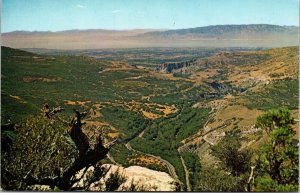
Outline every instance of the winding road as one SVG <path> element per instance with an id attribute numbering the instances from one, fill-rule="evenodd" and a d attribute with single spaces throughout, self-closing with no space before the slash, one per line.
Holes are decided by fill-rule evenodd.
<path id="1" fill-rule="evenodd" d="M 149 156 L 153 157 L 157 159 L 166 164 L 166 165 L 168 169 L 169 173 L 173 179 L 174 178 L 176 181 L 180 182 L 180 181 L 176 173 L 174 166 L 168 162 L 169 161 L 163 159 L 159 156 L 157 156 L 136 150 L 132 148 L 129 142 L 128 141 L 125 145 L 125 146 L 128 150 L 133 151 Z"/>
<path id="2" fill-rule="evenodd" d="M 143 152 L 136 150 L 132 148 L 129 142 L 128 141 L 125 145 L 128 150 L 133 151 L 139 152 L 139 153 L 153 157 L 159 160 L 164 163 L 165 163 L 166 167 L 167 166 L 169 173 L 173 179 L 174 178 L 177 182 L 179 182 L 181 185 L 182 183 L 179 179 L 176 173 L 175 167 L 166 160 L 163 159 L 159 156 L 157 156 Z M 186 166 L 183 158 L 178 151 L 178 152 L 180 156 L 181 162 L 183 166 L 185 173 L 185 177 L 186 181 L 187 191 L 191 191 L 191 187 L 189 179 L 189 173 Z M 170 120 L 174 120 L 178 118 L 181 114 L 181 113 L 184 109 L 184 107 L 181 107 L 179 111 L 175 117 L 169 118 Z M 143 135 L 146 129 L 145 129 L 137 136 L 139 137 L 143 137 Z"/>
<path id="3" fill-rule="evenodd" d="M 181 161 L 185 171 L 185 175 L 186 181 L 187 191 L 192 191 L 191 188 L 191 186 L 189 178 L 189 172 L 186 166 L 183 158 L 180 154 L 181 151 L 182 153 L 182 149 L 186 144 L 177 149 L 178 152 L 180 156 Z M 208 143 L 204 137 L 204 136 L 213 131 L 212 129 L 204 134 L 200 135 L 201 138 L 204 138 L 204 141 L 199 148 L 199 150 L 198 155 L 200 151 L 201 153 L 205 151 L 209 148 L 211 144 Z M 222 104 L 219 104 L 216 111 L 217 112 L 213 112 L 213 110 L 209 113 L 211 113 L 207 120 L 203 126 L 203 131 L 204 131 L 209 122 L 218 111 L 219 113 L 221 106 L 222 108 Z"/>
<path id="4" fill-rule="evenodd" d="M 180 184 L 183 185 L 183 184 L 179 179 L 176 173 L 175 167 L 169 162 L 159 156 L 156 156 L 148 153 L 142 152 L 138 150 L 132 148 L 130 144 L 130 141 L 136 137 L 143 137 L 143 135 L 146 129 L 145 129 L 138 134 L 138 135 L 132 138 L 123 140 L 119 143 L 124 143 L 125 147 L 130 151 L 133 151 L 146 155 L 157 159 L 164 163 L 167 167 L 169 173 L 172 178 Z M 181 161 L 185 171 L 186 176 L 187 188 L 188 191 L 191 191 L 191 188 L 189 180 L 189 173 L 186 166 L 184 161 L 180 154 L 179 153 Z M 171 117 L 168 119 L 173 120 L 179 117 L 181 113 L 184 108 L 180 108 L 180 109 L 176 116 L 175 117 Z M 108 155 L 108 158 L 113 162 L 115 162 L 112 157 L 113 156 Z M 181 185 L 181 191 L 183 190 Z"/>
<path id="5" fill-rule="evenodd" d="M 193 191 L 191 189 L 191 185 L 189 179 L 189 172 L 185 164 L 183 157 L 180 155 L 180 158 L 185 171 L 185 175 L 186 181 L 187 191 Z"/>

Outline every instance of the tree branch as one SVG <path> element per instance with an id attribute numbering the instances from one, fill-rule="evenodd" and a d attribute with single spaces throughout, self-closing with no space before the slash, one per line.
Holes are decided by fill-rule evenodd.
<path id="1" fill-rule="evenodd" d="M 248 180 L 247 183 L 246 191 L 250 192 L 251 190 L 251 180 L 255 181 L 254 180 L 254 176 L 253 175 L 255 167 L 256 166 L 251 166 L 251 172 Z"/>
<path id="2" fill-rule="evenodd" d="M 117 140 L 108 143 L 103 145 L 100 133 L 96 138 L 96 143 L 93 149 L 92 147 L 91 149 L 88 138 L 82 131 L 82 126 L 86 123 L 80 122 L 87 114 L 87 112 L 80 112 L 74 109 L 73 108 L 75 115 L 69 123 L 67 132 L 71 138 L 74 142 L 76 146 L 79 151 L 79 155 L 68 169 L 63 172 L 62 175 L 58 174 L 53 178 L 46 178 L 37 180 L 31 176 L 27 176 L 25 180 L 29 185 L 39 184 L 48 185 L 52 188 L 57 185 L 61 190 L 70 190 L 75 181 L 71 179 L 75 176 L 75 174 L 82 169 L 97 164 L 100 160 L 104 159 L 111 147 L 116 144 Z M 54 108 L 51 111 L 48 105 L 49 104 L 45 104 L 42 110 L 45 116 L 50 119 L 56 114 L 64 109 L 60 107 Z"/>

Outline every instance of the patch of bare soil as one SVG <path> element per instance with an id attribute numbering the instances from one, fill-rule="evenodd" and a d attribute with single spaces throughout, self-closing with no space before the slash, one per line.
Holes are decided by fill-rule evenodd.
<path id="1" fill-rule="evenodd" d="M 146 118 L 152 119 L 156 119 L 162 117 L 166 117 L 171 114 L 174 113 L 175 113 L 179 110 L 174 106 L 176 105 L 167 106 L 169 105 L 163 105 L 155 103 L 150 103 L 152 102 L 147 103 L 143 103 L 134 101 L 130 101 L 132 102 L 124 103 L 124 104 L 126 107 L 133 111 L 137 111 L 142 113 Z M 145 100 L 148 97 L 144 97 Z M 159 112 L 161 113 L 156 113 Z"/>
<path id="2" fill-rule="evenodd" d="M 91 101 L 77 101 L 65 100 L 65 104 L 68 105 L 75 106 L 73 105 L 78 105 L 85 108 L 87 108 L 89 107 L 85 104 L 93 102 Z"/>
<path id="3" fill-rule="evenodd" d="M 100 74 L 103 73 L 107 72 L 122 71 L 127 71 L 133 69 L 133 67 L 128 64 L 128 63 L 116 61 L 111 61 L 111 66 L 99 72 Z"/>
<path id="4" fill-rule="evenodd" d="M 25 76 L 22 78 L 24 82 L 29 82 L 38 81 L 50 83 L 53 82 L 57 82 L 62 81 L 62 78 L 58 77 L 53 78 L 45 77 L 37 77 Z"/>
<path id="5" fill-rule="evenodd" d="M 139 163 L 145 165 L 145 166 L 153 164 L 156 165 L 163 167 L 167 167 L 164 163 L 157 159 L 156 158 L 144 155 L 139 156 L 134 158 L 131 158 L 129 161 L 129 163 L 135 164 Z"/>
<path id="6" fill-rule="evenodd" d="M 17 100 L 22 103 L 27 103 L 27 102 L 23 100 L 20 96 L 13 95 L 9 95 L 10 97 Z"/>

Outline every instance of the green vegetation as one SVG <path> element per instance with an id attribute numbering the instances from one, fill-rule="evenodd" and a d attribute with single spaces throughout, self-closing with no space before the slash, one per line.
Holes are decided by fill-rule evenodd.
<path id="1" fill-rule="evenodd" d="M 121 106 L 119 107 L 115 106 L 111 106 L 109 107 L 105 107 L 101 109 L 101 112 L 104 116 L 104 120 L 109 123 L 120 131 L 124 133 L 126 137 L 130 137 L 139 133 L 146 128 L 149 122 L 149 120 L 144 118 L 140 113 L 132 111 L 127 110 Z"/>
<path id="2" fill-rule="evenodd" d="M 2 188 L 9 190 L 26 190 L 28 185 L 24 178 L 31 176 L 40 179 L 55 176 L 58 172 L 66 170 L 69 167 L 76 156 L 76 148 L 74 143 L 68 135 L 64 126 L 55 122 L 53 123 L 40 115 L 35 117 L 30 117 L 18 127 L 15 139 L 9 152 L 2 152 L 1 161 L 1 173 L 2 171 L 1 179 L 2 183 L 1 184 Z"/>
<path id="3" fill-rule="evenodd" d="M 145 133 L 143 138 L 137 138 L 132 141 L 131 144 L 133 148 L 143 152 L 158 155 L 164 159 L 168 161 L 176 168 L 176 172 L 182 182 L 185 182 L 185 176 L 184 169 L 181 163 L 180 156 L 177 150 L 180 145 L 181 141 L 191 135 L 196 133 L 200 129 L 201 129 L 206 120 L 207 116 L 209 112 L 209 109 L 203 109 L 193 108 L 188 104 L 184 104 L 181 113 L 177 116 L 172 118 L 166 119 L 159 119 L 154 121 L 147 129 Z"/>
<path id="4" fill-rule="evenodd" d="M 239 130 L 233 130 L 235 131 L 228 132 L 224 138 L 217 144 L 211 148 L 213 156 L 217 158 L 218 162 L 214 165 L 202 167 L 200 172 L 197 173 L 198 178 L 194 187 L 196 191 L 223 191 L 240 192 L 245 190 L 247 179 L 250 173 L 251 159 L 253 154 L 249 149 L 245 148 L 241 149 L 241 144 L 243 139 Z"/>
<path id="5" fill-rule="evenodd" d="M 249 102 L 246 104 L 248 108 L 253 109 L 253 108 L 257 108 L 261 110 L 269 110 L 275 108 L 279 108 L 283 106 L 284 106 L 290 109 L 296 109 L 298 108 L 299 86 L 299 81 L 297 80 L 285 79 L 286 80 L 272 82 L 271 84 L 266 85 L 263 91 L 252 93 L 246 96 Z"/>
<path id="6" fill-rule="evenodd" d="M 110 152 L 110 153 L 113 157 L 115 161 L 125 167 L 126 167 L 130 166 L 129 161 L 129 159 L 133 156 L 133 152 L 129 151 L 125 146 L 124 144 L 117 144 Z"/>
<path id="7" fill-rule="evenodd" d="M 210 168 L 205 167 L 207 168 L 203 168 L 199 174 L 199 177 L 197 181 L 196 191 L 201 192 L 244 192 L 245 190 L 244 186 L 245 184 L 245 179 L 227 174 L 225 171 L 218 169 L 220 168 L 208 167 Z"/>
<path id="8" fill-rule="evenodd" d="M 234 176 L 238 176 L 245 173 L 250 170 L 249 169 L 251 165 L 250 161 L 252 156 L 252 152 L 250 150 L 246 149 L 240 150 L 241 146 L 241 138 L 238 132 L 234 132 L 236 133 L 229 134 L 220 142 L 216 145 L 212 147 L 212 154 L 216 157 L 221 161 L 221 166 L 225 172 L 226 171 L 227 171 Z"/>
<path id="9" fill-rule="evenodd" d="M 173 73 L 173 77 L 186 78 L 188 78 L 192 75 L 190 74 L 176 73 L 175 73 Z"/>
<path id="10" fill-rule="evenodd" d="M 278 109 L 276 110 L 271 110 L 257 119 L 257 124 L 263 129 L 267 131 L 268 135 L 268 139 L 266 143 L 260 148 L 260 152 L 258 160 L 257 168 L 258 172 L 258 176 L 255 181 L 255 187 L 254 187 L 256 191 L 298 191 L 299 167 L 299 158 L 298 145 L 299 141 L 294 138 L 296 132 L 292 129 L 292 125 L 295 124 L 295 120 L 291 116 L 289 110 L 285 109 Z"/>
<path id="11" fill-rule="evenodd" d="M 225 94 L 233 92 L 234 96 L 221 104 L 225 105 L 229 100 L 229 105 L 235 105 L 234 97 L 242 99 L 247 107 L 252 109 L 267 110 L 283 106 L 293 110 L 298 109 L 298 81 L 290 78 L 274 81 L 252 92 L 241 86 L 232 86 L 227 75 L 233 71 L 233 67 L 253 67 L 263 61 L 269 60 L 272 55 L 266 54 L 223 53 L 219 57 L 227 56 L 228 60 L 209 60 L 197 70 L 205 70 L 211 68 L 218 72 L 202 83 L 198 84 L 186 80 L 191 75 L 177 73 L 171 78 L 140 66 L 154 68 L 157 64 L 187 60 L 198 54 L 200 58 L 215 54 L 219 49 L 207 50 L 200 54 L 195 49 L 143 49 L 105 50 L 101 53 L 103 60 L 78 55 L 83 51 L 73 51 L 76 55 L 40 55 L 3 47 L 2 52 L 2 93 L 2 111 L 1 115 L 3 123 L 18 123 L 18 130 L 2 130 L 1 140 L 5 145 L 1 159 L 3 189 L 27 190 L 28 185 L 23 177 L 29 174 L 35 178 L 55 177 L 78 158 L 75 144 L 66 131 L 68 126 L 62 122 L 50 121 L 41 116 L 30 117 L 40 113 L 40 107 L 47 102 L 51 106 L 61 106 L 67 109 L 73 108 L 93 113 L 89 118 L 85 131 L 97 133 L 99 127 L 107 127 L 113 133 L 107 139 L 111 140 L 117 136 L 121 143 L 114 146 L 109 152 L 112 158 L 123 166 L 138 165 L 161 171 L 169 172 L 167 168 L 159 163 L 146 163 L 146 153 L 166 160 L 172 164 L 185 189 L 185 172 L 180 157 L 184 159 L 190 178 L 192 191 L 245 191 L 251 171 L 251 166 L 256 165 L 254 172 L 255 182 L 250 184 L 253 191 L 295 191 L 298 187 L 298 165 L 299 165 L 297 144 L 292 127 L 295 121 L 287 109 L 272 110 L 258 118 L 256 126 L 265 130 L 268 138 L 263 146 L 259 147 L 258 155 L 243 144 L 250 142 L 243 139 L 238 127 L 241 121 L 234 123 L 234 131 L 228 132 L 222 140 L 211 148 L 216 167 L 201 166 L 199 157 L 195 153 L 183 152 L 179 154 L 178 149 L 187 138 L 201 131 L 210 114 L 210 105 L 215 108 L 214 100 L 223 98 Z M 123 180 L 121 174 L 112 174 L 106 190 L 115 191 Z M 142 113 L 142 110 L 160 116 L 152 119 Z M 144 188 L 131 184 L 126 190 L 140 190 Z M 64 120 L 70 120 L 70 111 L 59 116 Z M 257 140 L 265 136 L 263 132 L 252 133 Z M 64 190 L 58 182 L 52 186 L 52 190 Z M 206 99 L 201 95 L 215 93 L 217 97 Z M 164 105 L 178 108 L 177 112 L 167 109 Z M 134 151 L 124 145 L 129 141 Z M 195 108 L 194 104 L 199 102 L 204 106 Z M 94 55 L 98 53 L 90 51 L 84 54 Z M 164 110 L 172 112 L 165 117 Z M 229 62 L 233 66 L 221 67 Z M 211 123 L 224 120 L 211 119 Z M 272 77 L 279 77 L 283 74 L 273 74 Z M 144 160 L 137 163 L 140 157 Z M 111 163 L 108 158 L 105 163 Z M 217 110 L 222 110 L 223 106 Z"/>
<path id="12" fill-rule="evenodd" d="M 51 105 L 59 105 L 66 107 L 67 101 L 82 102 L 91 101 L 84 107 L 77 104 L 76 108 L 84 108 L 86 109 L 93 108 L 93 104 L 101 102 L 108 102 L 121 104 L 126 101 L 128 102 L 133 100 L 142 102 L 142 96 L 154 96 L 149 99 L 157 103 L 165 103 L 172 104 L 184 101 L 184 95 L 178 91 L 191 87 L 192 83 L 180 80 L 176 81 L 152 77 L 146 71 L 133 68 L 125 71 L 121 70 L 105 71 L 103 70 L 113 66 L 110 62 L 101 61 L 84 56 L 44 56 L 7 48 L 2 46 L 2 90 L 1 94 L 2 100 L 2 117 L 4 121 L 10 119 L 16 123 L 28 115 L 39 113 L 39 107 L 47 102 Z M 139 76 L 143 78 L 129 80 L 130 78 Z"/>
<path id="13" fill-rule="evenodd" d="M 196 191 L 196 187 L 198 179 L 200 178 L 199 174 L 200 174 L 202 168 L 201 167 L 200 160 L 198 156 L 198 155 L 188 152 L 184 152 L 182 155 L 182 156 L 184 160 L 189 173 L 189 178 L 192 189 L 192 191 Z"/>

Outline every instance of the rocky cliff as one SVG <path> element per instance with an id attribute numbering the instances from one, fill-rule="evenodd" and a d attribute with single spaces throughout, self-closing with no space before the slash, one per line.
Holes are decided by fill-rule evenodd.
<path id="1" fill-rule="evenodd" d="M 197 64 L 197 60 L 196 59 L 192 59 L 192 60 L 181 62 L 170 62 L 162 64 L 162 65 L 157 67 L 156 70 L 161 72 L 168 73 L 174 73 L 178 72 L 185 73 L 185 69 L 189 67 L 193 66 Z"/>

